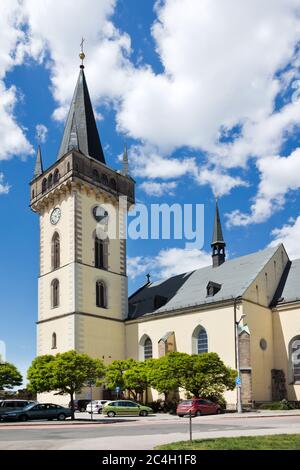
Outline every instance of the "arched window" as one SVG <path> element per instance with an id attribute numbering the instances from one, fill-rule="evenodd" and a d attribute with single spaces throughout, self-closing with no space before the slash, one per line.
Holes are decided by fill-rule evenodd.
<path id="1" fill-rule="evenodd" d="M 108 178 L 106 174 L 103 174 L 101 180 L 102 178 L 102 183 L 106 185 L 108 185 Z"/>
<path id="2" fill-rule="evenodd" d="M 52 349 L 57 349 L 57 336 L 55 332 L 52 334 Z"/>
<path id="3" fill-rule="evenodd" d="M 99 172 L 95 169 L 94 169 L 92 174 L 93 176 L 93 180 L 97 182 L 100 182 Z"/>
<path id="4" fill-rule="evenodd" d="M 96 303 L 97 307 L 106 308 L 107 306 L 107 296 L 106 287 L 103 281 L 97 281 L 96 286 Z"/>
<path id="5" fill-rule="evenodd" d="M 195 329 L 192 336 L 192 353 L 195 354 L 200 354 L 208 352 L 208 338 L 207 333 L 204 327 L 200 325 L 198 325 Z"/>
<path id="6" fill-rule="evenodd" d="M 47 180 L 45 177 L 42 182 L 42 193 L 46 192 L 47 186 Z"/>
<path id="7" fill-rule="evenodd" d="M 48 188 L 50 188 L 52 186 L 53 178 L 51 173 L 48 177 Z"/>
<path id="8" fill-rule="evenodd" d="M 60 238 L 58 233 L 56 232 L 55 232 L 52 238 L 52 269 L 56 269 L 60 267 Z"/>
<path id="9" fill-rule="evenodd" d="M 292 381 L 293 383 L 300 382 L 300 336 L 296 336 L 291 340 L 290 345 L 290 361 L 291 369 Z"/>
<path id="10" fill-rule="evenodd" d="M 35 192 L 33 188 L 32 193 L 32 200 L 35 196 Z"/>
<path id="11" fill-rule="evenodd" d="M 101 269 L 107 269 L 108 267 L 108 239 L 103 240 L 98 238 L 99 237 L 95 236 L 95 267 Z"/>
<path id="12" fill-rule="evenodd" d="M 54 184 L 58 183 L 60 178 L 60 174 L 58 169 L 56 169 L 54 173 Z"/>
<path id="13" fill-rule="evenodd" d="M 67 165 L 67 172 L 71 171 L 70 170 L 70 162 L 68 162 Z"/>
<path id="14" fill-rule="evenodd" d="M 153 357 L 153 353 L 152 342 L 150 338 L 148 337 L 147 337 L 144 343 L 144 358 L 145 360 L 150 359 Z"/>
<path id="15" fill-rule="evenodd" d="M 114 190 L 118 189 L 117 188 L 116 181 L 114 178 L 111 178 L 110 183 L 111 188 Z"/>
<path id="16" fill-rule="evenodd" d="M 55 308 L 59 306 L 59 283 L 58 279 L 54 279 L 51 284 L 51 298 L 52 308 Z"/>

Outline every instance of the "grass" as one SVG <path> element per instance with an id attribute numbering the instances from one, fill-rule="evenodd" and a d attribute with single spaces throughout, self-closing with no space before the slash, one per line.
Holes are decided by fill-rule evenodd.
<path id="1" fill-rule="evenodd" d="M 228 438 L 204 439 L 202 440 L 184 441 L 172 443 L 156 447 L 155 450 L 300 450 L 300 434 L 284 434 L 280 435 L 258 436 L 248 436 Z"/>

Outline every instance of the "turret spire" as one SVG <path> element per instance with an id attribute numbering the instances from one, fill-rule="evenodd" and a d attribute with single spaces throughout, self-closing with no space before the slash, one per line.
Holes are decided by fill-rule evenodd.
<path id="1" fill-rule="evenodd" d="M 213 267 L 217 267 L 224 263 L 226 255 L 225 252 L 225 248 L 226 244 L 224 240 L 223 235 L 220 217 L 218 204 L 218 200 L 216 198 L 216 206 L 214 224 L 212 242 L 211 244 L 212 250 Z"/>
<path id="2" fill-rule="evenodd" d="M 123 158 L 123 162 L 122 173 L 124 176 L 128 176 L 129 172 L 128 155 L 127 147 L 126 143 L 124 147 Z"/>
<path id="3" fill-rule="evenodd" d="M 104 155 L 97 127 L 84 72 L 84 67 L 83 62 L 85 55 L 82 48 L 80 55 L 82 62 L 77 83 L 67 119 L 61 144 L 57 159 L 58 160 L 71 150 L 74 149 L 103 163 L 105 163 Z"/>
<path id="4" fill-rule="evenodd" d="M 34 173 L 34 177 L 36 178 L 42 175 L 43 173 L 43 166 L 42 161 L 41 148 L 39 144 L 38 147 L 36 157 L 36 161 Z"/>

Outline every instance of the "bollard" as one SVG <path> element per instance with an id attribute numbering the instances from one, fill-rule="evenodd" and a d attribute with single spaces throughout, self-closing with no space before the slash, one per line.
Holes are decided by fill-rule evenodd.
<path id="1" fill-rule="evenodd" d="M 192 413 L 190 409 L 189 414 L 189 425 L 190 437 L 190 441 L 192 441 Z"/>

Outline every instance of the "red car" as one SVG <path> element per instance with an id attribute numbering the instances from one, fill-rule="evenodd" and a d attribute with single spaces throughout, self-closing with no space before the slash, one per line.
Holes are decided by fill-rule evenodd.
<path id="1" fill-rule="evenodd" d="M 177 409 L 177 415 L 180 417 L 187 415 L 191 412 L 192 416 L 197 416 L 213 414 L 220 414 L 222 411 L 220 405 L 217 404 L 205 399 L 198 398 L 198 399 L 185 400 L 178 404 Z"/>

